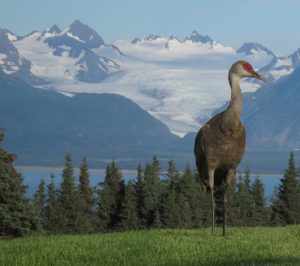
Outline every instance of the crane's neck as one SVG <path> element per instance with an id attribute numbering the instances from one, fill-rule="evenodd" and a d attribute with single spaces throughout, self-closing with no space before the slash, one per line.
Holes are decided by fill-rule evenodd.
<path id="1" fill-rule="evenodd" d="M 240 118 L 240 117 L 242 110 L 242 94 L 239 82 L 240 82 L 240 78 L 237 74 L 233 73 L 230 70 L 229 75 L 229 81 L 231 88 L 231 99 L 226 111 L 230 116 Z"/>

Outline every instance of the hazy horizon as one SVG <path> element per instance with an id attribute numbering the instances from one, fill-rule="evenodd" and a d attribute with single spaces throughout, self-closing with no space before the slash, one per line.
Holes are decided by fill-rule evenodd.
<path id="1" fill-rule="evenodd" d="M 238 49 L 244 42 L 258 42 L 267 47 L 278 55 L 286 55 L 290 54 L 300 47 L 300 35 L 296 33 L 300 18 L 300 2 L 292 0 L 285 1 L 281 0 L 275 2 L 267 0 L 238 1 L 234 0 L 224 1 L 184 1 L 175 0 L 157 1 L 138 1 L 134 0 L 118 1 L 99 1 L 93 0 L 87 1 L 79 0 L 75 2 L 70 0 L 60 1 L 56 0 L 44 2 L 40 2 L 33 0 L 22 2 L 14 0 L 2 0 L 0 12 L 0 27 L 8 29 L 20 35 L 24 35 L 34 30 L 40 31 L 52 25 L 56 24 L 63 29 L 77 19 L 93 28 L 102 36 L 106 43 L 112 43 L 117 40 L 122 39 L 130 40 L 136 37 L 143 37 L 152 34 L 167 36 L 174 35 L 182 39 L 196 29 L 202 35 L 208 35 L 213 39 Z"/>

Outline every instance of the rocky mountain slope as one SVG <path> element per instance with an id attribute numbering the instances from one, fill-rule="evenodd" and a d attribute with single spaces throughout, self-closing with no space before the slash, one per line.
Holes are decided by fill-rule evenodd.
<path id="1" fill-rule="evenodd" d="M 122 96 L 113 94 L 78 94 L 73 97 L 68 97 L 54 91 L 41 90 L 30 86 L 18 79 L 8 75 L 0 71 L 0 128 L 3 128 L 6 136 L 4 144 L 9 150 L 18 154 L 20 163 L 24 164 L 47 165 L 60 164 L 63 156 L 68 152 L 72 153 L 77 162 L 82 156 L 87 156 L 91 162 L 110 160 L 114 158 L 150 158 L 154 154 L 162 154 L 178 145 L 179 137 L 171 134 L 167 126 L 152 116 L 130 100 Z"/>
<path id="2" fill-rule="evenodd" d="M 0 54 L 0 68 L 7 74 L 16 75 L 26 82 L 47 89 L 59 91 L 67 95 L 73 95 L 78 92 L 97 93 L 116 93 L 124 96 L 132 100 L 167 125 L 173 133 L 183 137 L 187 132 L 197 130 L 216 108 L 220 107 L 228 98 L 230 94 L 227 78 L 228 69 L 233 62 L 239 59 L 249 60 L 257 69 L 267 65 L 273 60 L 275 55 L 268 49 L 257 43 L 246 43 L 239 50 L 215 40 L 207 35 L 202 35 L 194 31 L 181 40 L 175 36 L 165 37 L 152 34 L 144 38 L 136 38 L 132 41 L 119 40 L 111 44 L 106 44 L 102 37 L 93 29 L 78 20 L 76 20 L 63 30 L 54 25 L 40 32 L 34 31 L 24 36 L 18 36 L 7 30 L 2 30 L 5 41 L 15 52 L 15 59 L 10 58 L 9 53 L 1 49 Z M 244 91 L 255 91 L 261 84 L 244 81 Z"/>

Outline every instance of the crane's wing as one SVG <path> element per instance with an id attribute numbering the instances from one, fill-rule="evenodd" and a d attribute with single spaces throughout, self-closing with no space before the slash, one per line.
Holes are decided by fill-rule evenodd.
<path id="1" fill-rule="evenodd" d="M 206 145 L 205 145 L 207 133 L 208 133 L 210 125 L 209 124 L 205 124 L 199 131 L 195 139 L 194 147 L 194 151 L 196 162 L 196 164 L 198 171 L 200 179 L 204 185 L 205 188 L 206 186 L 206 182 L 207 178 L 206 174 L 207 172 L 206 165 L 206 158 L 205 151 Z"/>

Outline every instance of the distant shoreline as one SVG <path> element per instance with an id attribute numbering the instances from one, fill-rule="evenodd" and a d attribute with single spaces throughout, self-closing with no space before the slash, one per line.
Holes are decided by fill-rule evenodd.
<path id="1" fill-rule="evenodd" d="M 56 173 L 61 173 L 64 168 L 63 166 L 57 167 L 59 166 L 52 166 L 54 167 L 48 166 L 29 166 L 15 165 L 16 169 L 20 172 L 37 172 L 35 173 L 42 172 Z M 251 171 L 251 176 L 272 176 L 276 177 L 283 176 L 283 174 L 281 173 L 252 173 Z M 137 174 L 137 170 L 135 169 L 120 169 L 123 174 L 128 175 L 135 175 Z M 93 174 L 104 174 L 106 170 L 107 169 L 103 169 L 91 168 L 88 170 Z M 80 171 L 79 168 L 74 167 L 74 172 L 76 173 Z M 237 177 L 239 173 L 237 173 L 236 176 Z M 165 170 L 163 173 L 165 174 Z"/>
<path id="2" fill-rule="evenodd" d="M 24 166 L 16 165 L 15 168 L 20 172 L 33 172 L 39 173 L 37 172 L 61 173 L 64 168 L 63 166 L 59 167 L 54 167 L 48 166 L 50 167 L 44 166 Z M 89 172 L 95 174 L 101 173 L 99 174 L 105 173 L 106 169 L 99 169 L 89 168 Z M 119 169 L 125 174 L 136 174 L 137 172 L 137 170 L 129 169 Z M 73 167 L 75 173 L 76 173 L 80 171 L 80 169 L 76 167 Z"/>

